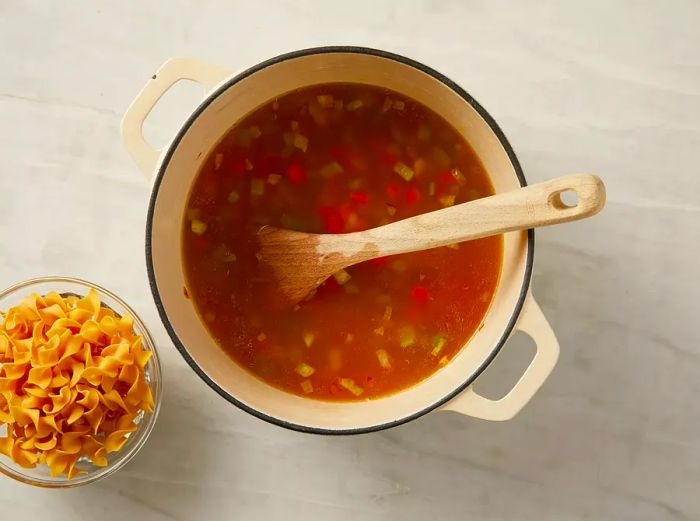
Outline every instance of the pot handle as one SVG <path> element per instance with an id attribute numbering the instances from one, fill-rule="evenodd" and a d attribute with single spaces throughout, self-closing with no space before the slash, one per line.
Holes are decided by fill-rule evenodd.
<path id="1" fill-rule="evenodd" d="M 194 81 L 202 85 L 205 90 L 205 95 L 210 91 L 224 78 L 230 75 L 231 71 L 222 67 L 187 58 L 172 58 L 164 63 L 146 84 L 128 108 L 121 121 L 121 133 L 123 144 L 138 166 L 146 176 L 150 178 L 162 151 L 154 147 L 145 140 L 142 130 L 143 123 L 160 98 L 177 82 L 185 79 Z"/>
<path id="2" fill-rule="evenodd" d="M 503 421 L 511 419 L 526 405 L 551 373 L 559 357 L 559 344 L 551 327 L 533 296 L 529 293 L 516 326 L 517 330 L 523 331 L 534 340 L 537 350 L 533 359 L 521 377 L 511 390 L 502 398 L 498 400 L 490 400 L 476 393 L 473 385 L 466 389 L 463 393 L 443 406 L 441 410 L 454 411 L 465 415 L 492 421 Z"/>

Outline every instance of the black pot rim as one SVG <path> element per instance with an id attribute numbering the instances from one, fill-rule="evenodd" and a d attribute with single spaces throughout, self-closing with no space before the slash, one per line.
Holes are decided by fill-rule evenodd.
<path id="1" fill-rule="evenodd" d="M 310 55 L 332 53 L 350 53 L 370 55 L 397 61 L 426 73 L 446 85 L 474 108 L 495 134 L 509 157 L 521 186 L 526 186 L 526 180 L 514 151 L 497 123 L 481 105 L 461 87 L 444 75 L 425 65 L 409 58 L 389 52 L 371 48 L 351 46 L 323 46 L 286 53 L 264 61 L 232 77 L 210 94 L 194 111 L 182 126 L 170 144 L 157 172 L 150 199 L 147 216 L 145 246 L 148 277 L 151 290 L 161 320 L 176 348 L 187 363 L 204 382 L 222 397 L 246 412 L 262 420 L 281 427 L 305 433 L 336 435 L 358 434 L 384 430 L 416 419 L 447 403 L 465 390 L 485 369 L 500 351 L 515 326 L 526 299 L 531 279 L 534 254 L 534 229 L 529 230 L 525 271 L 522 286 L 513 313 L 500 338 L 480 367 L 462 383 L 441 399 L 410 415 L 385 423 L 365 427 L 346 429 L 328 429 L 297 424 L 265 414 L 245 404 L 218 386 L 195 362 L 177 335 L 166 312 L 157 286 L 151 250 L 152 242 L 152 227 L 155 205 L 161 183 L 173 154 L 185 134 L 193 123 L 210 104 L 231 86 L 245 78 L 269 66 L 288 60 Z"/>

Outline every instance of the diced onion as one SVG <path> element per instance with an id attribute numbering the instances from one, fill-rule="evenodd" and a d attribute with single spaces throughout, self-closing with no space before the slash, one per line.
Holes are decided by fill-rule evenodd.
<path id="1" fill-rule="evenodd" d="M 195 219 L 191 221 L 191 231 L 197 235 L 201 235 L 204 234 L 207 228 L 207 224 L 204 222 L 197 219 Z"/>
<path id="2" fill-rule="evenodd" d="M 315 339 L 315 334 L 311 332 L 306 332 L 303 337 L 304 343 L 306 347 L 310 347 L 313 343 Z"/>
<path id="3" fill-rule="evenodd" d="M 295 371 L 301 376 L 305 378 L 307 378 L 311 376 L 311 375 L 315 373 L 315 369 L 309 365 L 305 363 L 302 362 L 296 366 Z"/>
<path id="4" fill-rule="evenodd" d="M 374 334 L 378 335 L 379 336 L 383 336 L 385 332 L 385 330 L 383 326 L 379 326 L 381 327 L 376 328 L 373 330 Z"/>
<path id="5" fill-rule="evenodd" d="M 384 101 L 382 107 L 382 112 L 387 112 L 392 106 L 392 101 L 391 99 L 387 97 Z"/>
<path id="6" fill-rule="evenodd" d="M 406 348 L 411 346 L 415 343 L 416 337 L 413 328 L 407 327 L 401 330 L 400 335 L 399 341 L 402 348 Z"/>
<path id="7" fill-rule="evenodd" d="M 279 183 L 281 179 L 281 175 L 277 174 L 269 174 L 267 179 L 267 183 L 271 185 L 276 185 Z"/>
<path id="8" fill-rule="evenodd" d="M 307 379 L 300 382 L 300 385 L 302 389 L 305 394 L 309 394 L 313 392 L 313 386 L 311 381 Z"/>
<path id="9" fill-rule="evenodd" d="M 342 387 L 349 391 L 356 396 L 360 396 L 364 391 L 362 388 L 356 385 L 353 379 L 349 378 L 340 378 L 339 383 Z"/>
<path id="10" fill-rule="evenodd" d="M 224 157 L 222 153 L 217 153 L 215 156 L 214 160 L 215 166 L 215 170 L 219 170 L 223 162 L 223 157 Z"/>
<path id="11" fill-rule="evenodd" d="M 394 100 L 393 103 L 393 108 L 396 110 L 403 111 L 405 108 L 405 102 L 401 100 Z"/>
<path id="12" fill-rule="evenodd" d="M 391 367 L 391 366 L 387 352 L 383 349 L 378 349 L 376 353 L 379 363 L 383 368 L 388 369 Z"/>
<path id="13" fill-rule="evenodd" d="M 350 102 L 346 105 L 346 109 L 350 111 L 354 111 L 362 107 L 363 105 L 363 101 L 358 99 Z"/>
<path id="14" fill-rule="evenodd" d="M 256 338 L 257 338 L 258 341 L 262 342 L 267 339 L 266 333 L 262 332 L 258 334 Z"/>
<path id="15" fill-rule="evenodd" d="M 227 198 L 228 202 L 232 204 L 236 202 L 240 199 L 240 195 L 235 191 L 233 191 L 229 193 Z"/>
<path id="16" fill-rule="evenodd" d="M 293 145 L 297 148 L 304 152 L 308 151 L 307 150 L 308 144 L 308 138 L 298 133 L 293 133 Z"/>
<path id="17" fill-rule="evenodd" d="M 446 196 L 442 196 L 438 199 L 443 207 L 449 207 L 454 205 L 455 201 L 455 195 L 444 195 Z"/>
<path id="18" fill-rule="evenodd" d="M 333 276 L 338 284 L 341 285 L 345 284 L 347 282 L 351 279 L 351 275 L 346 271 L 342 269 L 333 274 Z"/>
<path id="19" fill-rule="evenodd" d="M 250 191 L 251 195 L 258 196 L 263 195 L 265 191 L 265 182 L 261 179 L 251 179 Z"/>
<path id="20" fill-rule="evenodd" d="M 383 317 L 384 322 L 385 321 L 390 321 L 392 316 L 393 308 L 390 306 L 386 306 L 385 309 Z"/>
<path id="21" fill-rule="evenodd" d="M 448 340 L 442 335 L 437 335 L 433 338 L 432 343 L 433 348 L 430 355 L 437 357 L 441 352 Z"/>
<path id="22" fill-rule="evenodd" d="M 318 95 L 317 98 L 318 103 L 324 108 L 330 108 L 334 107 L 334 99 L 333 95 Z"/>

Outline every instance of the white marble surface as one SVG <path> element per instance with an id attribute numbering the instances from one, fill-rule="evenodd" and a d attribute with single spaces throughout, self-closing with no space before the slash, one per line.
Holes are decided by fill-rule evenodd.
<path id="1" fill-rule="evenodd" d="M 3 518 L 74 520 L 290 520 L 477 519 L 481 521 L 576 520 L 680 521 L 700 519 L 700 353 L 696 323 L 700 285 L 700 171 L 700 4 L 696 1 L 487 2 L 483 1 L 364 1 L 328 3 L 303 0 L 266 2 L 200 1 L 76 2 L 3 0 L 0 4 L 0 285 L 51 273 L 73 274 L 104 284 L 126 298 L 148 322 L 162 349 L 165 366 L 165 402 L 160 420 L 145 450 L 121 473 L 95 486 L 61 492 L 37 490 L 1 478 L 0 503 Z M 122 112 L 155 68 L 171 55 L 187 55 L 240 68 L 282 52 L 314 45 L 347 43 L 384 48 L 419 59 L 457 80 L 493 114 L 512 141 L 531 183 L 578 170 L 597 172 L 607 181 L 608 208 L 596 219 L 538 233 L 534 290 L 559 336 L 563 352 L 556 371 L 521 415 L 508 423 L 489 423 L 438 412 L 391 431 L 357 437 L 325 438 L 289 432 L 258 421 L 223 401 L 192 373 L 168 341 L 148 291 L 143 250 L 144 224 L 149 187 L 121 147 L 117 128 Z M 185 90 L 148 127 L 149 135 L 164 140 L 195 101 Z M 494 385 L 516 373 L 517 342 L 498 361 L 500 369 L 490 375 Z"/>

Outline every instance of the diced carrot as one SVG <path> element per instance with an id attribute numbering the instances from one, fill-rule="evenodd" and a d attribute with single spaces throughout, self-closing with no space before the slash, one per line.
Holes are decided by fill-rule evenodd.
<path id="1" fill-rule="evenodd" d="M 231 161 L 231 170 L 233 173 L 240 174 L 244 173 L 246 170 L 246 159 L 242 156 L 234 156 Z"/>
<path id="2" fill-rule="evenodd" d="M 398 183 L 392 183 L 387 184 L 386 191 L 387 197 L 392 201 L 397 201 L 401 195 L 402 189 Z"/>
<path id="3" fill-rule="evenodd" d="M 382 162 L 388 166 L 393 167 L 398 161 L 398 155 L 389 149 L 385 149 L 380 155 Z"/>
<path id="4" fill-rule="evenodd" d="M 287 176 L 291 183 L 297 185 L 302 183 L 306 180 L 306 175 L 304 171 L 301 166 L 297 163 L 291 163 L 287 169 Z"/>
<path id="5" fill-rule="evenodd" d="M 384 266 L 387 262 L 387 258 L 385 257 L 379 257 L 371 260 L 370 261 L 371 264 L 376 267 L 380 267 Z"/>
<path id="6" fill-rule="evenodd" d="M 415 285 L 411 290 L 411 296 L 413 300 L 421 304 L 427 303 L 429 295 L 426 287 L 422 285 Z"/>
<path id="7" fill-rule="evenodd" d="M 412 186 L 407 189 L 406 194 L 406 202 L 409 204 L 414 204 L 419 202 L 420 200 L 420 193 L 416 187 Z"/>
<path id="8" fill-rule="evenodd" d="M 327 206 L 319 208 L 318 212 L 321 216 L 324 222 L 324 228 L 327 233 L 342 233 L 344 230 L 344 222 L 339 210 Z"/>
<path id="9" fill-rule="evenodd" d="M 350 194 L 350 198 L 354 203 L 361 204 L 365 204 L 369 202 L 369 196 L 367 192 L 365 191 L 355 191 Z"/>
<path id="10" fill-rule="evenodd" d="M 443 171 L 438 174 L 438 181 L 439 181 L 441 185 L 446 186 L 456 183 L 457 181 L 450 171 Z"/>

